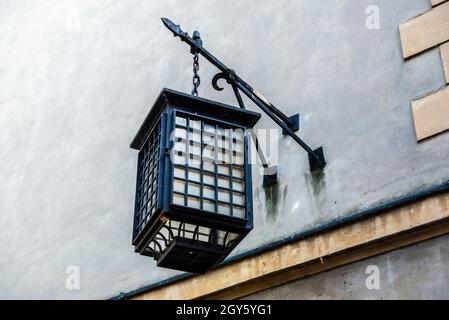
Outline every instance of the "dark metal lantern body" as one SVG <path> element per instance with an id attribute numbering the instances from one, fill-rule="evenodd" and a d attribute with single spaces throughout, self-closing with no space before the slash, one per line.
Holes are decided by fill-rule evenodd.
<path id="1" fill-rule="evenodd" d="M 249 139 L 243 131 L 253 127 L 260 118 L 260 114 L 220 103 L 188 95 L 168 89 L 163 89 L 132 142 L 130 147 L 139 151 L 133 234 L 133 243 L 136 251 L 143 255 L 154 257 L 158 266 L 196 273 L 203 273 L 220 262 L 231 252 L 253 227 L 252 189 L 251 168 L 248 158 Z"/>

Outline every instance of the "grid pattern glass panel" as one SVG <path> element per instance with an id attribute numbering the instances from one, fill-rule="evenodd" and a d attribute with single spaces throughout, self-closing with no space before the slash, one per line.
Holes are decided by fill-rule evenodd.
<path id="1" fill-rule="evenodd" d="M 173 199 L 173 203 L 187 207 L 240 218 L 246 218 L 246 201 L 244 167 L 244 133 L 242 129 L 235 129 L 227 128 L 217 123 L 181 114 L 177 114 L 175 122 L 174 139 L 174 150 L 172 159 L 174 164 Z"/>
<path id="2" fill-rule="evenodd" d="M 138 235 L 143 229 L 148 222 L 151 215 L 155 212 L 157 204 L 157 193 L 158 185 L 159 163 L 160 142 L 161 126 L 161 122 L 158 121 L 144 145 L 139 154 L 139 160 L 138 164 L 139 168 L 138 172 L 139 172 L 136 197 L 136 218 L 135 235 Z"/>

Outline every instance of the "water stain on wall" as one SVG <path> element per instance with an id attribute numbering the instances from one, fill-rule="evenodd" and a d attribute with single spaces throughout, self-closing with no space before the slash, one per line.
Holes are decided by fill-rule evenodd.
<path id="1" fill-rule="evenodd" d="M 278 203 L 279 203 L 279 182 L 277 183 L 272 185 L 264 188 L 266 204 L 267 215 L 267 219 L 270 221 L 275 221 L 276 219 Z"/>
<path id="2" fill-rule="evenodd" d="M 312 172 L 304 174 L 304 176 L 307 183 L 308 191 L 312 196 L 310 201 L 313 202 L 314 206 L 318 213 L 318 216 L 320 216 L 324 213 L 320 208 L 324 207 L 326 200 L 326 192 L 323 191 L 326 189 L 326 177 L 325 173 L 323 169 L 319 170 L 316 170 Z"/>
<path id="3" fill-rule="evenodd" d="M 324 170 L 316 170 L 305 176 L 307 181 L 312 187 L 312 189 L 314 197 L 319 197 L 321 193 L 321 191 L 325 188 L 326 184 L 325 175 Z"/>

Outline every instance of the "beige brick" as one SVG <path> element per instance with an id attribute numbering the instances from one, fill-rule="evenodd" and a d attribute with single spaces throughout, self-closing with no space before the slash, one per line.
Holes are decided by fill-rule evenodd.
<path id="1" fill-rule="evenodd" d="M 433 6 L 435 6 L 446 1 L 449 1 L 447 0 L 431 0 L 432 7 Z"/>
<path id="2" fill-rule="evenodd" d="M 445 75 L 447 83 L 449 83 L 449 42 L 444 44 L 440 47 L 442 60 L 443 62 L 445 73 Z"/>
<path id="3" fill-rule="evenodd" d="M 427 138 L 448 130 L 449 130 L 449 87 L 447 87 L 435 93 L 418 100 L 413 101 L 412 104 L 413 115 L 417 140 L 420 141 Z"/>
<path id="4" fill-rule="evenodd" d="M 410 57 L 449 40 L 449 1 L 448 1 L 417 17 L 401 25 L 400 26 L 400 34 L 402 43 L 404 59 Z"/>

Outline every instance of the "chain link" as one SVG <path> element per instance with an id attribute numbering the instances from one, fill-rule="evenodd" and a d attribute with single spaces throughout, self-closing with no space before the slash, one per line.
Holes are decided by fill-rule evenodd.
<path id="1" fill-rule="evenodd" d="M 198 96 L 198 87 L 200 86 L 201 80 L 199 74 L 198 76 L 199 66 L 199 57 L 198 53 L 195 53 L 193 59 L 193 74 L 194 72 L 192 83 L 193 81 L 193 89 L 191 95 L 196 96 Z"/>

